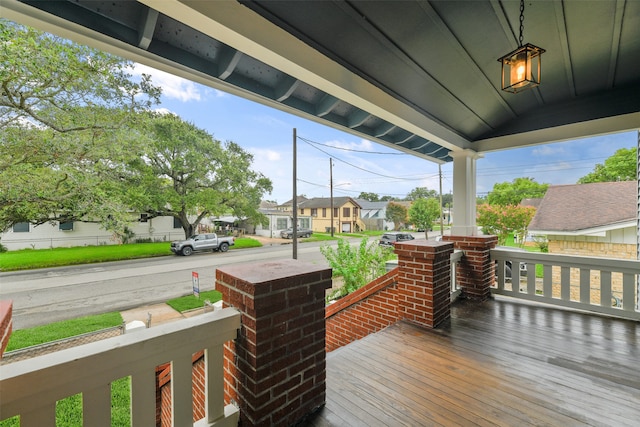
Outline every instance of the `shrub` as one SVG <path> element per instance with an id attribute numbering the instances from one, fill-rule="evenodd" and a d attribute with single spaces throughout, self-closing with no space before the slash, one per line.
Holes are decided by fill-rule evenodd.
<path id="1" fill-rule="evenodd" d="M 320 250 L 327 260 L 332 268 L 334 276 L 343 277 L 344 285 L 329 296 L 329 300 L 344 296 L 362 287 L 378 277 L 386 273 L 386 269 L 385 265 L 387 261 L 395 257 L 392 249 L 379 246 L 376 242 L 370 243 L 367 238 L 363 238 L 357 247 L 352 246 L 346 239 L 339 239 L 337 249 L 330 246 L 322 246 Z"/>

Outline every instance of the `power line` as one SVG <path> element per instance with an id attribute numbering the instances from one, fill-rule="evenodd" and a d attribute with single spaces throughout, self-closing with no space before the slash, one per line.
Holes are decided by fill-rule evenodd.
<path id="1" fill-rule="evenodd" d="M 359 150 L 341 147 L 332 146 L 327 144 L 324 144 L 314 141 L 298 136 L 298 138 L 305 142 L 309 144 L 313 144 L 344 151 L 370 154 L 383 155 L 412 155 L 408 153 L 398 152 L 376 152 L 363 150 Z"/>

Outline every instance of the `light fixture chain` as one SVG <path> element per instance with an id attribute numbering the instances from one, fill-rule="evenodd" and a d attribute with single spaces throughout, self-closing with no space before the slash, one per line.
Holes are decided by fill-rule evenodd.
<path id="1" fill-rule="evenodd" d="M 519 42 L 519 46 L 522 47 L 523 46 L 523 42 L 524 18 L 524 0 L 521 0 L 520 5 L 520 27 Z"/>

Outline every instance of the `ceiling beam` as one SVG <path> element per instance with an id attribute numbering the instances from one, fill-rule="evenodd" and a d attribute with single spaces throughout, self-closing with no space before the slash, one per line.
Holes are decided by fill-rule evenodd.
<path id="1" fill-rule="evenodd" d="M 279 70 L 286 70 L 287 74 L 339 99 L 382 119 L 453 150 L 468 148 L 469 141 L 445 125 L 397 99 L 364 79 L 355 75 L 290 34 L 270 22 L 248 8 L 234 1 L 208 2 L 193 0 L 167 0 L 160 2 L 149 0 L 140 0 L 140 2 L 156 9 L 160 12 L 246 54 Z"/>

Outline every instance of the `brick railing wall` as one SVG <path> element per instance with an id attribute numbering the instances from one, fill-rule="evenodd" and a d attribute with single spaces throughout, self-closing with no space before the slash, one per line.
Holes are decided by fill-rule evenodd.
<path id="1" fill-rule="evenodd" d="M 259 264 L 227 266 L 216 270 L 216 289 L 222 293 L 225 306 L 233 306 L 242 313 L 242 324 L 238 338 L 225 347 L 225 402 L 236 401 L 240 409 L 240 422 L 242 426 L 295 425 L 324 405 L 326 400 L 325 367 L 325 292 L 331 285 L 331 270 L 295 260 L 286 260 Z"/>
<path id="2" fill-rule="evenodd" d="M 327 306 L 325 313 L 326 323 L 326 352 L 332 351 L 351 342 L 381 330 L 398 321 L 397 296 L 397 287 L 398 267 L 365 286 Z"/>
<path id="3" fill-rule="evenodd" d="M 13 322 L 12 321 L 12 300 L 5 300 L 0 302 L 0 360 L 8 344 L 12 331 Z"/>
<path id="4" fill-rule="evenodd" d="M 453 242 L 456 250 L 462 250 L 464 255 L 457 265 L 456 272 L 456 281 L 462 292 L 462 297 L 470 299 L 482 301 L 490 298 L 491 294 L 490 289 L 494 281 L 495 273 L 495 266 L 490 257 L 490 250 L 496 246 L 498 241 L 497 236 L 443 236 L 444 241 Z"/>
<path id="5" fill-rule="evenodd" d="M 326 310 L 326 348 L 328 352 L 383 329 L 399 320 L 405 320 L 432 328 L 447 320 L 450 316 L 450 257 L 453 250 L 453 243 L 417 240 L 409 242 L 396 243 L 395 251 L 398 255 L 398 267 L 356 291 L 328 306 Z"/>

